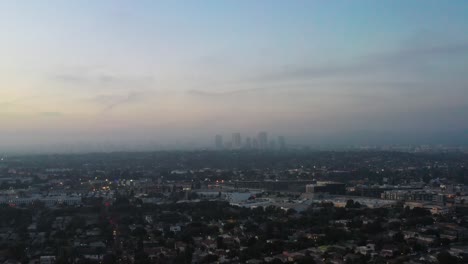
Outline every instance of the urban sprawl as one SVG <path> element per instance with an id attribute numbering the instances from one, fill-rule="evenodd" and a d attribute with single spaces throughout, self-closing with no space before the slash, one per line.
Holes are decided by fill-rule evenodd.
<path id="1" fill-rule="evenodd" d="M 240 143 L 240 135 L 236 134 L 226 148 L 221 136 L 216 136 L 216 150 L 194 151 L 167 151 L 140 153 L 105 153 L 62 155 L 3 156 L 0 161 L 0 263 L 295 263 L 468 263 L 468 153 L 460 151 L 427 151 L 409 152 L 370 150 L 350 151 L 314 151 L 306 149 L 286 149 L 284 137 L 279 137 L 276 143 L 268 143 L 266 134 L 259 133 L 258 140 L 246 140 L 245 145 Z"/>

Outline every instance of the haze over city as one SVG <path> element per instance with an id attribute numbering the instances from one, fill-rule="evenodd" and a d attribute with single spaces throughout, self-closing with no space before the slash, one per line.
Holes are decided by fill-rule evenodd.
<path id="1" fill-rule="evenodd" d="M 42 0 L 34 1 L 0 0 L 0 264 L 383 264 L 468 264 L 468 1 L 416 0 L 197 0 Z"/>
<path id="2" fill-rule="evenodd" d="M 262 130 L 273 136 L 286 136 L 288 143 L 320 145 L 373 144 L 437 144 L 460 145 L 468 144 L 468 78 L 467 74 L 468 44 L 468 6 L 467 1 L 452 1 L 442 4 L 437 1 L 126 1 L 0 1 L 0 148 L 25 150 L 40 145 L 46 150 L 60 144 L 81 145 L 81 151 L 94 144 L 117 143 L 137 147 L 152 141 L 155 145 L 168 146 L 178 143 L 213 148 L 215 134 L 255 135 Z"/>

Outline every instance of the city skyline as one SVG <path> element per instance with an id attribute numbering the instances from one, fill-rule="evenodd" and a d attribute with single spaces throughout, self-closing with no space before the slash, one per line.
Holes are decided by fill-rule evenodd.
<path id="1" fill-rule="evenodd" d="M 252 136 L 258 131 L 272 131 L 287 138 L 289 143 L 299 145 L 348 145 L 425 144 L 468 145 L 468 102 L 466 64 L 468 57 L 468 3 L 464 1 L 351 1 L 292 1 L 207 1 L 199 2 L 173 1 L 50 1 L 0 1 L 0 8 L 0 125 L 0 149 L 16 150 L 41 149 L 51 151 L 58 145 L 74 145 L 119 144 L 145 148 L 151 141 L 156 145 L 213 146 L 213 135 L 219 133 L 228 136 L 235 131 Z"/>
<path id="2" fill-rule="evenodd" d="M 269 138 L 268 132 L 262 131 L 255 136 L 251 136 L 237 132 L 232 133 L 232 141 L 224 141 L 223 135 L 219 134 L 215 135 L 214 142 L 214 148 L 218 150 L 237 150 L 241 149 L 276 150 L 286 150 L 286 140 L 284 136 L 271 137 Z"/>
<path id="3" fill-rule="evenodd" d="M 78 1 L 48 0 L 32 1 L 0 0 L 0 263 L 63 264 L 242 263 L 257 264 L 369 263 L 456 264 L 468 262 L 468 1 L 409 0 L 292 0 L 194 0 L 82 0 Z"/>

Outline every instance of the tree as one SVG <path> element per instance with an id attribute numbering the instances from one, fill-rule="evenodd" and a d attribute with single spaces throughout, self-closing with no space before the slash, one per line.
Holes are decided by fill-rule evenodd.
<path id="1" fill-rule="evenodd" d="M 301 258 L 296 262 L 299 264 L 314 264 L 316 263 L 314 258 L 308 254 L 302 258 Z"/>
<path id="2" fill-rule="evenodd" d="M 393 235 L 393 241 L 397 243 L 402 243 L 406 240 L 404 240 L 404 236 L 401 232 L 397 232 L 397 233 Z"/>
<path id="3" fill-rule="evenodd" d="M 348 199 L 345 207 L 346 208 L 360 208 L 361 206 L 362 205 L 358 202 L 354 202 L 351 198 L 349 201 Z"/>
<path id="4" fill-rule="evenodd" d="M 137 251 L 139 252 L 135 253 L 135 263 L 148 264 L 152 263 L 151 262 L 147 254 L 143 251 Z"/>
<path id="5" fill-rule="evenodd" d="M 215 255 L 210 254 L 206 256 L 202 259 L 201 263 L 212 263 L 218 261 L 219 257 Z"/>
<path id="6" fill-rule="evenodd" d="M 112 264 L 116 262 L 116 256 L 113 254 L 106 254 L 103 258 L 102 263 L 105 264 Z"/>
<path id="7" fill-rule="evenodd" d="M 17 243 L 19 244 L 10 245 L 8 249 L 8 252 L 10 256 L 18 260 L 20 260 L 26 256 L 25 251 L 26 246 L 22 243 Z"/>
<path id="8" fill-rule="evenodd" d="M 346 208 L 354 208 L 354 202 L 351 198 L 349 201 L 348 199 L 345 207 Z"/>
<path id="9" fill-rule="evenodd" d="M 67 227 L 67 231 L 73 231 L 73 232 L 77 230 L 78 229 L 84 229 L 86 226 L 86 220 L 84 217 L 78 216 L 74 216 L 71 220 L 68 226 Z"/>
<path id="10" fill-rule="evenodd" d="M 439 263 L 448 264 L 457 264 L 458 262 L 458 258 L 454 256 L 453 256 L 447 252 L 442 252 L 437 255 L 437 261 L 438 259 Z"/>
<path id="11" fill-rule="evenodd" d="M 218 236 L 217 239 L 217 248 L 220 249 L 224 249 L 225 247 L 224 243 L 223 242 L 223 238 L 222 236 Z"/>
<path id="12" fill-rule="evenodd" d="M 142 227 L 138 227 L 134 229 L 131 234 L 133 234 L 131 235 L 137 237 L 141 239 L 147 237 L 147 233 L 145 229 Z"/>

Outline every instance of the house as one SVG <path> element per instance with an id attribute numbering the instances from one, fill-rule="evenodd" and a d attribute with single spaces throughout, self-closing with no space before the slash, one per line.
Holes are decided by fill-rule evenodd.
<path id="1" fill-rule="evenodd" d="M 39 260 L 39 263 L 42 264 L 54 264 L 56 261 L 56 257 L 54 256 L 41 256 Z"/>
<path id="2" fill-rule="evenodd" d="M 174 226 L 170 226 L 170 231 L 176 233 L 181 231 L 181 229 L 182 229 L 180 225 L 172 225 Z"/>
<path id="3" fill-rule="evenodd" d="M 366 246 L 362 246 L 356 247 L 355 252 L 366 256 L 367 255 L 371 255 L 375 250 L 375 245 L 373 244 L 367 244 Z"/>

